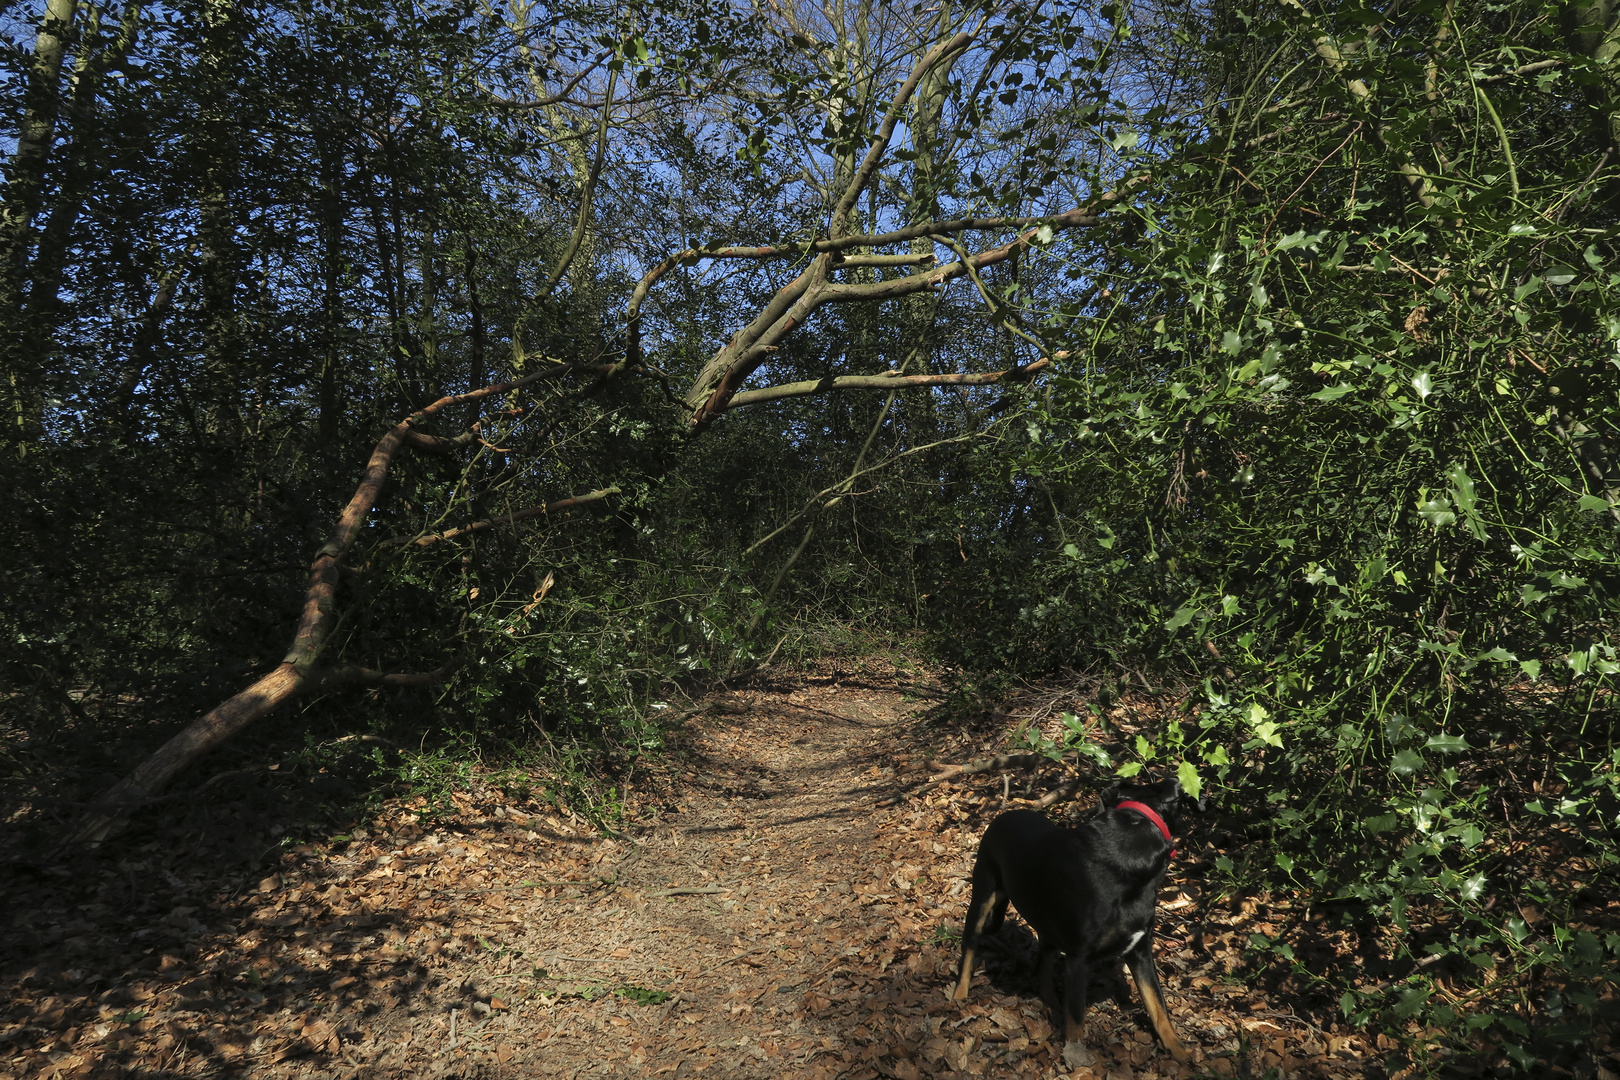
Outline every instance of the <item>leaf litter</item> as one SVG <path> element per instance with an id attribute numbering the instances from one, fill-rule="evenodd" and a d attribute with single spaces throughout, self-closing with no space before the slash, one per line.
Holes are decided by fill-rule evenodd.
<path id="1" fill-rule="evenodd" d="M 1214 1076 L 1331 1078 L 1386 1074 L 1390 1037 L 1341 1027 L 1334 1003 L 1285 978 L 1262 979 L 1247 942 L 1298 933 L 1313 917 L 1290 897 L 1220 895 L 1197 875 L 1228 838 L 1219 820 L 1193 819 L 1161 895 L 1158 956 L 1172 1018 L 1195 1056 L 1186 1067 L 1162 1053 L 1126 980 L 1088 1014 L 1082 1045 L 1059 1044 L 1034 986 L 1034 939 L 1015 917 L 987 944 L 967 1003 L 947 1001 L 978 835 L 1005 805 L 1039 805 L 1045 792 L 1079 787 L 1075 817 L 1091 811 L 1096 796 L 1059 768 L 941 773 L 996 749 L 1012 727 L 1041 723 L 1052 709 L 994 710 L 975 724 L 941 720 L 938 684 L 870 659 L 853 671 L 830 665 L 710 693 L 626 801 L 632 826 L 610 837 L 560 807 L 507 795 L 475 774 L 448 814 L 423 819 L 424 799 L 394 799 L 364 826 L 325 844 L 299 845 L 250 875 L 209 873 L 167 841 L 73 865 L 23 867 L 0 883 L 11 921 L 0 941 L 0 977 L 8 998 L 0 1033 L 0 1078 L 247 1075 L 295 1078 L 567 1076 L 891 1078 L 1071 1076 L 1078 1080 L 1138 1080 Z M 1299 950 L 1318 969 L 1356 964 L 1353 940 L 1324 931 Z M 1112 720 L 1123 737 L 1154 718 L 1140 702 Z"/>

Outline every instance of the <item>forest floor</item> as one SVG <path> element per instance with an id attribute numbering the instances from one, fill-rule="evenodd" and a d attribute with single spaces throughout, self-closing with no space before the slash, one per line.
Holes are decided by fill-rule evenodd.
<path id="1" fill-rule="evenodd" d="M 1064 1051 L 1033 988 L 1033 938 L 1013 917 L 990 945 L 966 1003 L 947 1001 L 977 836 L 1003 805 L 1028 805 L 1041 794 L 1031 774 L 990 772 L 939 782 L 936 762 L 963 763 L 1000 748 L 1009 720 L 993 714 L 977 727 L 943 719 L 939 687 L 926 675 L 873 661 L 765 677 L 705 695 L 652 770 L 636 777 L 623 834 L 610 838 L 555 807 L 513 797 L 477 778 L 453 795 L 455 811 L 423 818 L 423 799 L 394 800 L 346 835 L 276 853 L 243 872 L 160 836 L 132 850 L 7 875 L 0 888 L 11 925 L 0 928 L 0 1076 L 9 1077 L 582 1077 L 1045 1077 L 1105 1078 L 1385 1076 L 1386 1037 L 1338 1030 L 1334 1002 L 1285 993 L 1244 967 L 1245 942 L 1307 918 L 1285 897 L 1216 895 L 1196 874 L 1234 835 L 1216 814 L 1193 819 L 1161 894 L 1158 953 L 1171 1015 L 1195 1062 L 1181 1067 L 1160 1050 L 1134 992 L 1089 1011 L 1083 1044 Z M 1022 721 L 1041 725 L 1077 703 L 1057 696 Z M 1144 718 L 1122 705 L 1113 723 L 1124 734 Z M 1089 812 L 1096 796 L 1083 791 L 1072 811 Z"/>

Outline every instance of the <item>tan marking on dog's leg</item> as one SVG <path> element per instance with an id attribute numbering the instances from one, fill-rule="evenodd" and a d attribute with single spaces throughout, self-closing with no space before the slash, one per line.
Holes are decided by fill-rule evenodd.
<path id="1" fill-rule="evenodd" d="M 1152 982 L 1136 977 L 1134 969 L 1132 973 L 1150 1020 L 1162 1043 L 1177 1061 L 1185 1064 L 1191 1062 L 1191 1054 L 1178 1038 L 1173 1028 L 1165 1006 Z"/>
<path id="2" fill-rule="evenodd" d="M 951 1000 L 961 1001 L 967 998 L 972 977 L 975 947 L 971 944 L 964 947 L 958 981 L 951 995 Z M 982 907 L 974 926 L 967 928 L 964 936 L 976 943 L 989 920 L 999 898 L 998 892 L 993 892 L 986 898 L 986 902 Z"/>
<path id="3" fill-rule="evenodd" d="M 960 975 L 951 995 L 952 1000 L 961 1001 L 967 998 L 972 975 L 974 956 L 974 950 L 970 947 L 965 949 L 962 958 Z"/>

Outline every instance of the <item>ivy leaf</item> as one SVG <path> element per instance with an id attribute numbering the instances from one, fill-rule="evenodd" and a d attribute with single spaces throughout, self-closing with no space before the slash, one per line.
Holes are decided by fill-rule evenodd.
<path id="1" fill-rule="evenodd" d="M 1391 763 L 1391 770 L 1401 776 L 1408 776 L 1414 774 L 1423 767 L 1424 761 L 1421 755 L 1412 749 L 1404 749 L 1395 754 Z"/>
<path id="2" fill-rule="evenodd" d="M 1281 748 L 1283 743 L 1276 724 L 1268 720 L 1254 725 L 1254 733 L 1261 742 Z"/>
<path id="3" fill-rule="evenodd" d="M 1385 735 L 1391 742 L 1400 743 L 1416 737 L 1421 733 L 1406 715 L 1401 713 L 1396 713 L 1391 716 L 1384 726 Z"/>
<path id="4" fill-rule="evenodd" d="M 1165 621 L 1164 625 L 1167 630 L 1174 631 L 1187 624 L 1197 613 L 1198 608 L 1185 606 L 1178 609 L 1175 614 Z"/>
<path id="5" fill-rule="evenodd" d="M 1395 1015 L 1403 1019 L 1411 1019 L 1423 1010 L 1432 992 L 1430 988 L 1413 986 L 1402 990 L 1393 1008 Z"/>
<path id="6" fill-rule="evenodd" d="M 1278 241 L 1274 250 L 1279 251 L 1285 251 L 1297 247 L 1314 247 L 1328 234 L 1324 233 L 1317 233 L 1307 234 L 1303 229 L 1282 238 Z"/>
<path id="7" fill-rule="evenodd" d="M 1439 495 L 1432 499 L 1417 502 L 1417 512 L 1437 533 L 1440 528 L 1455 523 L 1456 516 L 1449 498 L 1444 495 Z"/>
<path id="8" fill-rule="evenodd" d="M 1458 508 L 1467 513 L 1473 513 L 1477 500 L 1474 482 L 1460 463 L 1449 469 L 1447 475 L 1452 485 L 1452 496 Z"/>
<path id="9" fill-rule="evenodd" d="M 1602 497 L 1590 494 L 1583 494 L 1578 501 L 1578 507 L 1583 511 L 1607 511 L 1610 507 L 1608 501 Z"/>
<path id="10" fill-rule="evenodd" d="M 1178 766 L 1177 777 L 1182 789 L 1194 798 L 1198 798 L 1202 789 L 1202 780 L 1196 768 L 1191 761 L 1184 758 Z"/>

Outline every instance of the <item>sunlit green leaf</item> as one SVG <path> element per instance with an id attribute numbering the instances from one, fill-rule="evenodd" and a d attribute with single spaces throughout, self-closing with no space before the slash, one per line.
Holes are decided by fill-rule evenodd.
<path id="1" fill-rule="evenodd" d="M 1591 494 L 1583 494 L 1578 501 L 1578 505 L 1581 510 L 1590 512 L 1595 511 L 1605 511 L 1610 509 L 1610 505 L 1606 498 Z"/>
<path id="2" fill-rule="evenodd" d="M 1202 792 L 1202 779 L 1196 768 L 1191 761 L 1184 758 L 1178 765 L 1177 778 L 1182 789 L 1196 799 Z"/>

